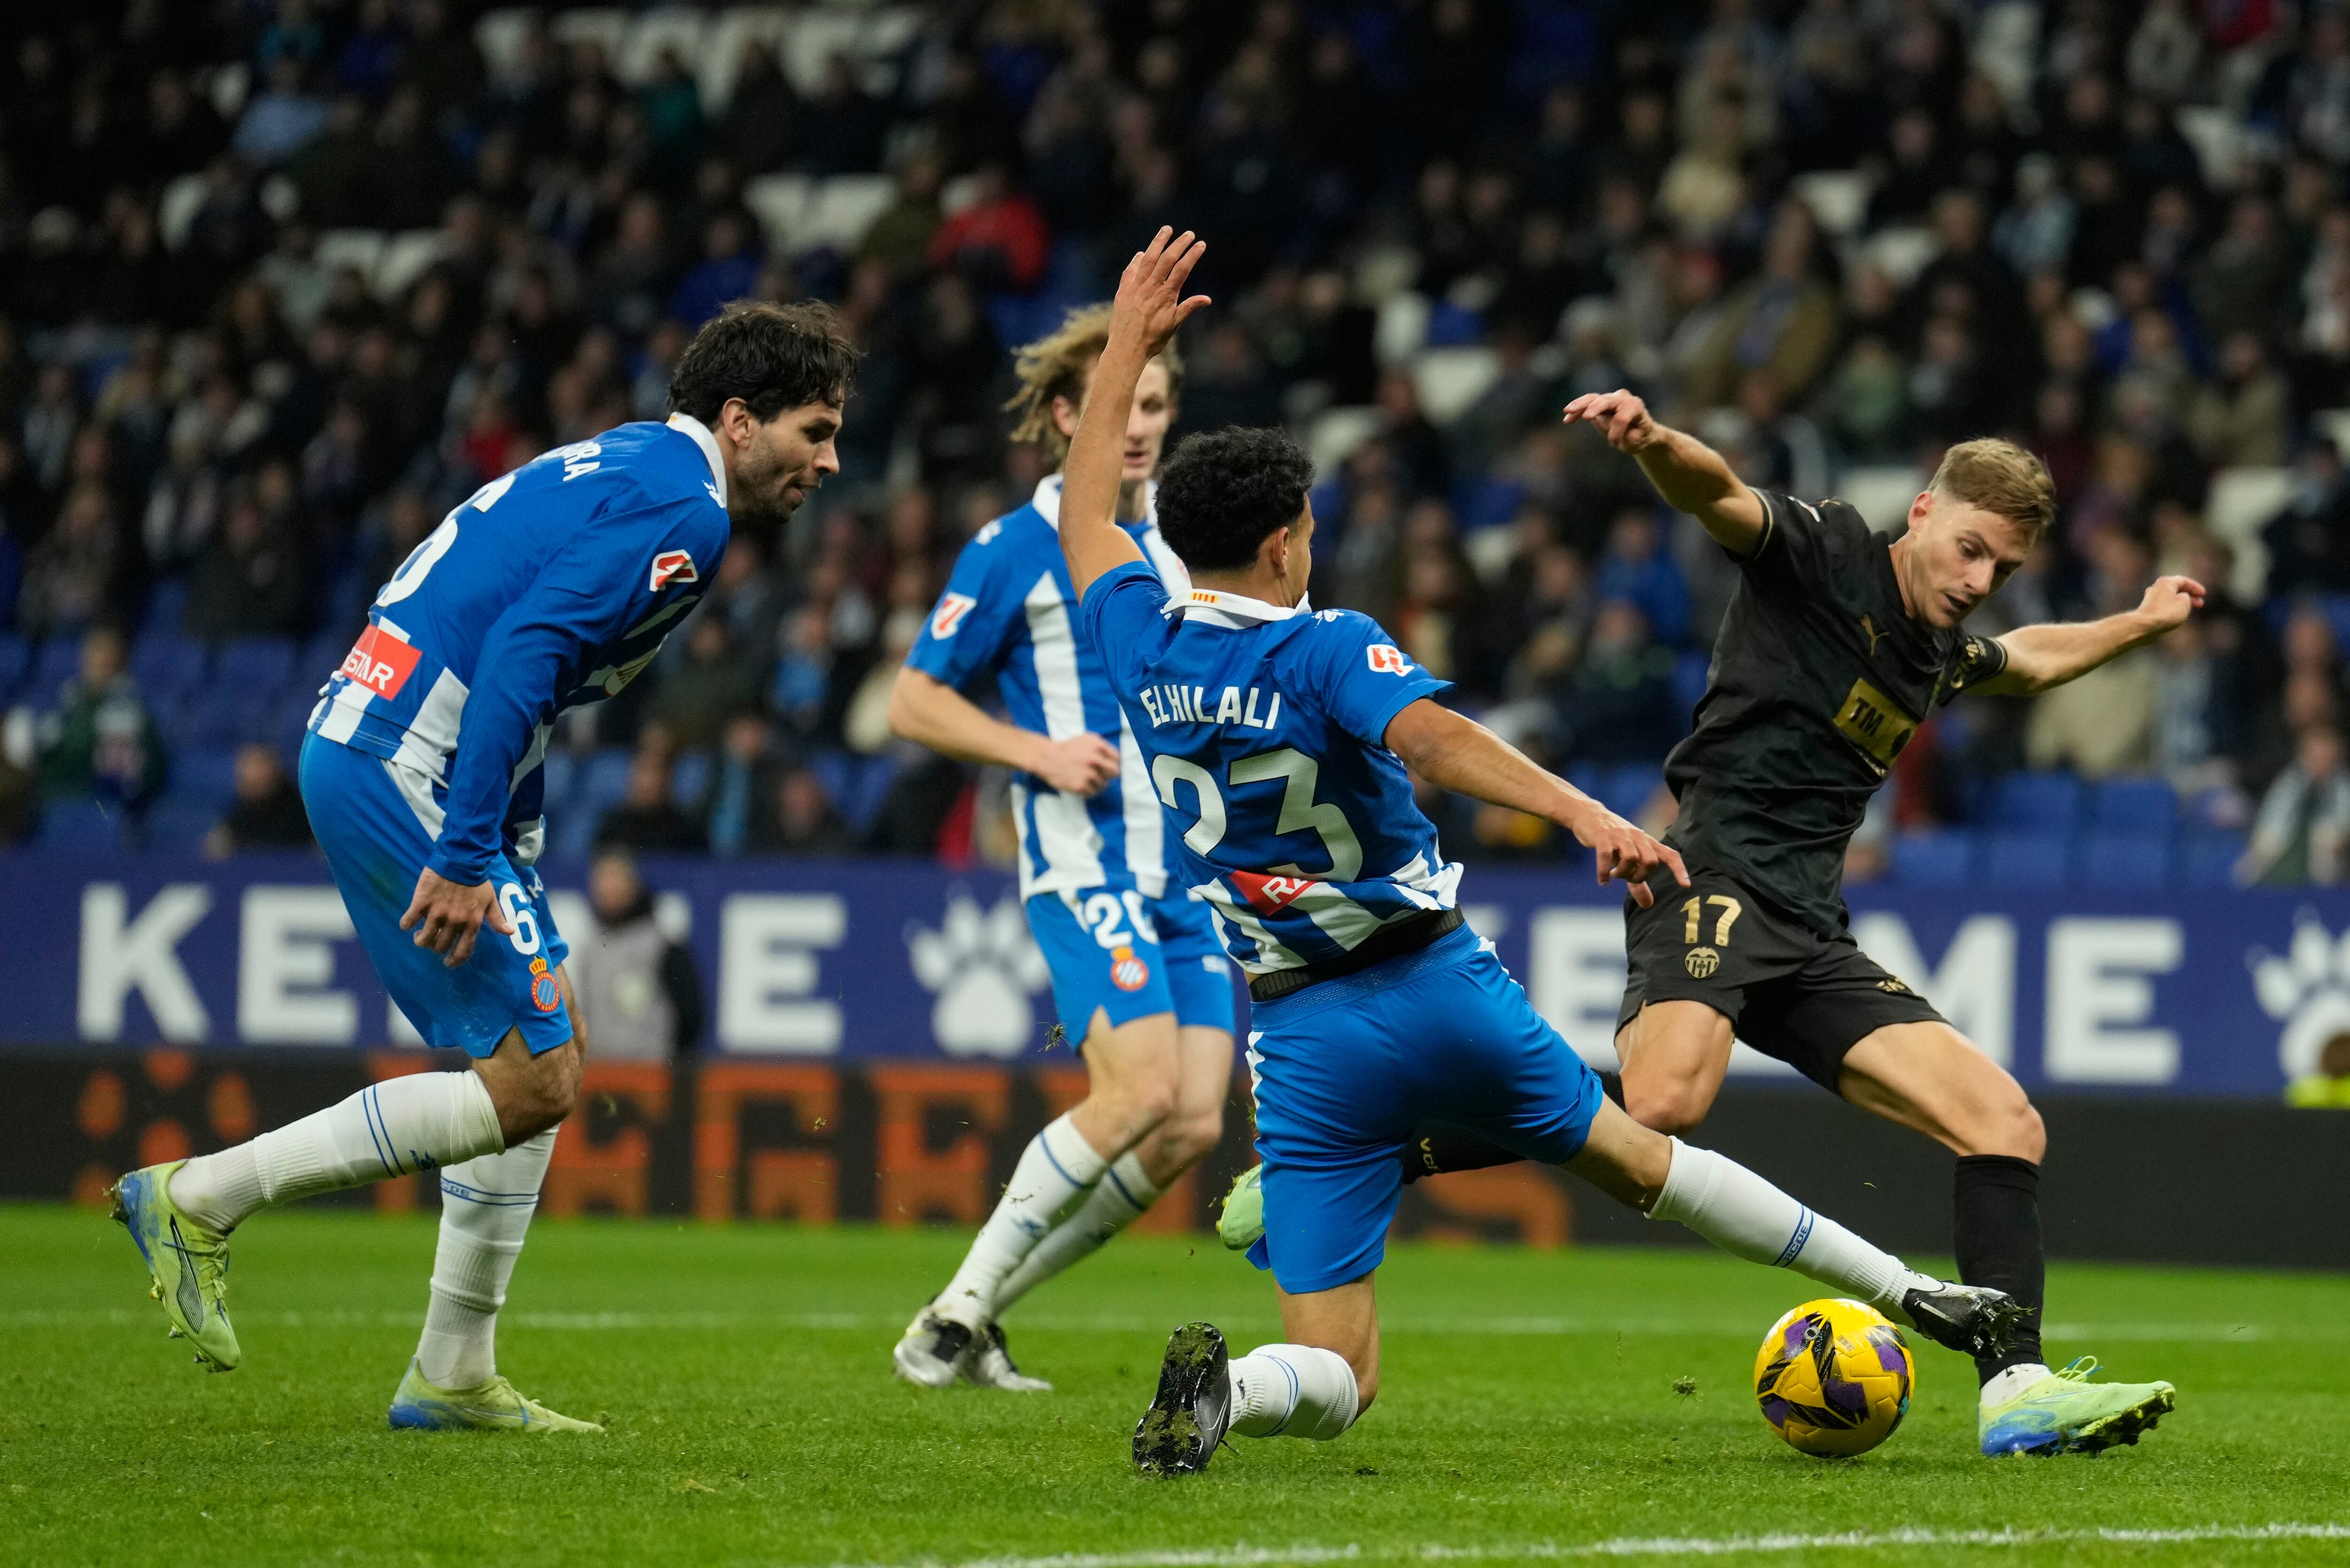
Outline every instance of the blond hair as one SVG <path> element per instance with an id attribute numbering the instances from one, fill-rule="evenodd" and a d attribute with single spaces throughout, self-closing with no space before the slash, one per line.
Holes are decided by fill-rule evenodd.
<path id="1" fill-rule="evenodd" d="M 2027 546 L 2035 545 L 2054 518 L 2056 506 L 2055 488 L 2048 469 L 2038 456 L 2008 440 L 1981 437 L 1949 447 L 1929 484 L 1930 490 L 2015 522 L 2024 535 Z"/>
<path id="2" fill-rule="evenodd" d="M 1112 306 L 1105 303 L 1071 308 L 1056 330 L 1017 349 L 1013 369 L 1020 388 L 1003 406 L 1015 416 L 1011 440 L 1042 445 L 1057 463 L 1066 459 L 1069 442 L 1053 416 L 1055 400 L 1066 398 L 1073 406 L 1081 405 L 1090 369 L 1107 346 Z M 1179 350 L 1171 340 L 1156 358 L 1167 372 L 1170 400 L 1180 396 L 1183 369 Z"/>

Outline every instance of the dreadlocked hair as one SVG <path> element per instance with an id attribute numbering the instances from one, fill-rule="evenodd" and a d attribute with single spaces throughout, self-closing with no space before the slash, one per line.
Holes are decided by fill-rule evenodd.
<path id="1" fill-rule="evenodd" d="M 1053 406 L 1056 399 L 1066 399 L 1075 407 L 1082 404 L 1089 369 L 1107 347 L 1112 306 L 1104 303 L 1071 308 L 1056 330 L 1017 349 L 1014 368 L 1019 389 L 1003 406 L 1015 417 L 1011 440 L 1041 445 L 1057 462 L 1066 460 L 1069 441 L 1054 419 Z M 1170 400 L 1180 397 L 1183 370 L 1180 351 L 1171 340 L 1155 359 L 1167 372 Z"/>

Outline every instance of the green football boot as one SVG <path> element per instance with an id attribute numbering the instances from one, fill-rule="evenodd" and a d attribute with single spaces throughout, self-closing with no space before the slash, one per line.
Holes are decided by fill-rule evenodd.
<path id="1" fill-rule="evenodd" d="M 1264 1235 L 1263 1207 L 1261 1180 L 1263 1168 L 1260 1164 L 1241 1174 L 1222 1202 L 1217 1231 L 1223 1244 L 1230 1250 L 1245 1251 Z"/>
<path id="2" fill-rule="evenodd" d="M 2175 1407 L 2175 1390 L 2169 1383 L 2098 1385 L 2087 1381 L 2099 1365 L 2095 1356 L 2084 1356 L 2040 1379 L 2000 1406 L 1981 1409 L 1979 1420 L 1981 1452 L 1988 1457 L 2021 1454 L 2095 1453 L 2116 1444 L 2133 1444 Z"/>
<path id="3" fill-rule="evenodd" d="M 151 1294 L 163 1303 L 172 1337 L 184 1337 L 194 1345 L 198 1362 L 219 1373 L 234 1370 L 242 1354 L 225 1306 L 225 1273 L 229 1262 L 226 1234 L 208 1228 L 179 1210 L 169 1198 L 169 1179 L 184 1160 L 136 1169 L 121 1178 L 109 1192 L 113 1200 L 111 1217 L 125 1227 L 141 1252 L 152 1280 Z"/>
<path id="4" fill-rule="evenodd" d="M 389 1425 L 395 1429 L 602 1433 L 602 1426 L 566 1417 L 520 1394 L 503 1376 L 494 1376 L 481 1386 L 457 1390 L 441 1388 L 424 1380 L 418 1362 L 412 1357 L 389 1410 Z"/>

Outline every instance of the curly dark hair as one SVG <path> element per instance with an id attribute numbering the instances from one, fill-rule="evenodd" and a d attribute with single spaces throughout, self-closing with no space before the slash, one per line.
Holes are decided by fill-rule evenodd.
<path id="1" fill-rule="evenodd" d="M 1297 520 L 1314 479 L 1313 465 L 1305 452 L 1279 430 L 1232 427 L 1185 437 L 1165 466 L 1155 498 L 1158 521 L 1164 539 L 1189 568 L 1198 572 L 1248 566 L 1266 535 Z"/>
<path id="2" fill-rule="evenodd" d="M 858 355 L 833 308 L 817 301 L 786 305 L 738 300 L 702 327 L 677 359 L 669 393 L 668 408 L 712 426 L 729 400 L 743 399 L 755 419 L 764 424 L 784 410 L 820 402 L 837 409 L 845 404 Z"/>

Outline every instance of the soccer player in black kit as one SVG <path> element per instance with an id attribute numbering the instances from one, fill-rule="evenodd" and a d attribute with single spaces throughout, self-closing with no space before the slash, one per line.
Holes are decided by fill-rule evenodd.
<path id="1" fill-rule="evenodd" d="M 1834 499 L 1816 504 L 1749 488 L 1705 443 L 1655 421 L 1639 397 L 1621 391 L 1586 395 L 1566 406 L 1565 423 L 1587 422 L 1637 462 L 1667 503 L 1695 518 L 1741 566 L 1692 733 L 1669 757 L 1666 777 L 1679 806 L 1667 842 L 1682 853 L 1690 880 L 1686 895 L 1627 909 L 1627 986 L 1616 1038 L 1625 1108 L 1648 1127 L 1679 1134 L 1701 1123 L 1722 1085 L 1735 1036 L 1864 1109 L 1929 1136 L 1956 1152 L 1954 1249 L 1963 1282 L 2002 1289 L 2031 1308 L 2031 1327 L 2005 1355 L 1980 1359 L 1979 1436 L 1984 1454 L 2092 1452 L 2136 1438 L 2174 1405 L 2170 1384 L 2091 1383 L 2092 1358 L 2052 1373 L 2039 1341 L 2045 1268 L 2036 1189 L 2045 1139 L 2041 1119 L 2016 1081 L 1853 941 L 1839 888 L 1846 849 L 1872 796 L 1922 721 L 1958 692 L 2032 694 L 2073 680 L 2180 625 L 2204 597 L 2200 584 L 2175 576 L 2153 583 L 2137 609 L 2093 622 L 2026 626 L 1992 639 L 1964 632 L 1961 622 L 2021 566 L 2054 514 L 2054 485 L 2039 459 L 2004 440 L 1976 440 L 1950 448 L 1897 540 L 1872 534 L 1855 508 Z M 1409 1177 L 1505 1163 L 1514 1157 L 1459 1129 L 1432 1127 L 1403 1153 Z"/>

